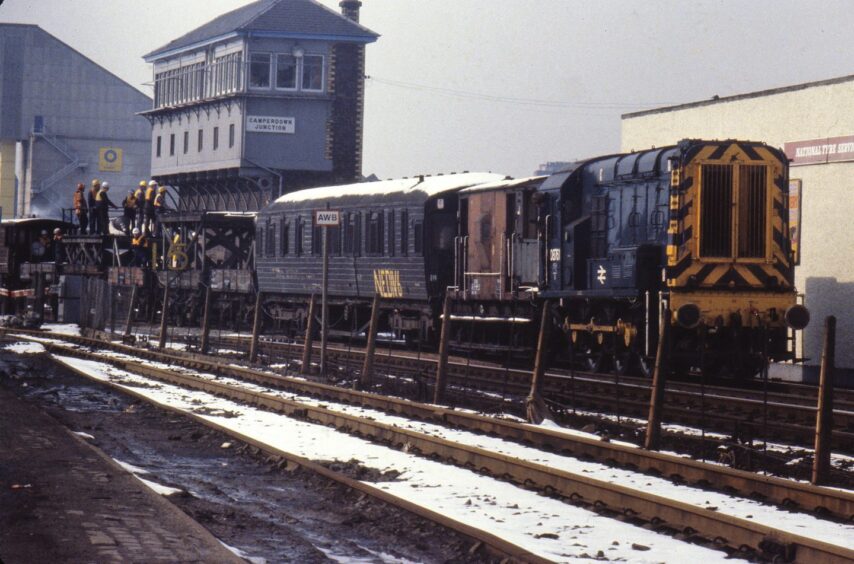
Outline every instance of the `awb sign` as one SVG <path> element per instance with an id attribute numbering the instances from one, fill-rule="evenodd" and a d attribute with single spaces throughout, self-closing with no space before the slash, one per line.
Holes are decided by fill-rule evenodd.
<path id="1" fill-rule="evenodd" d="M 315 213 L 315 225 L 320 226 L 340 226 L 340 212 L 337 210 L 317 210 Z"/>
<path id="2" fill-rule="evenodd" d="M 291 134 L 295 134 L 295 118 L 291 117 L 265 116 L 256 116 L 248 115 L 246 123 L 246 131 L 251 132 L 272 133 Z"/>

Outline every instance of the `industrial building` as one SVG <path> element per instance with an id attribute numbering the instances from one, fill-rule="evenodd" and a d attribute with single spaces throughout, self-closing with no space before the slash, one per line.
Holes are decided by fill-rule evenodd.
<path id="1" fill-rule="evenodd" d="M 361 175 L 365 45 L 379 36 L 358 23 L 361 1 L 342 0 L 340 14 L 312 0 L 261 0 L 225 14 L 144 56 L 153 66 L 155 93 L 154 106 L 143 114 L 151 121 L 151 147 L 152 176 L 177 191 L 179 211 L 210 210 L 254 211 L 282 193 L 299 188 L 356 181 Z"/>
<path id="2" fill-rule="evenodd" d="M 4 219 L 34 214 L 61 218 L 62 208 L 71 208 L 73 188 L 79 181 L 88 184 L 94 177 L 106 180 L 116 187 L 131 187 L 150 173 L 150 129 L 145 119 L 135 114 L 151 107 L 151 99 L 110 72 L 35 25 L 0 24 L 0 217 Z"/>
<path id="3" fill-rule="evenodd" d="M 798 344 L 799 353 L 807 358 L 803 376 L 809 379 L 815 378 L 820 360 L 824 318 L 835 314 L 838 320 L 836 361 L 839 375 L 849 379 L 854 377 L 854 348 L 845 345 L 854 341 L 854 233 L 850 226 L 854 185 L 854 117 L 844 110 L 854 105 L 854 75 L 839 78 L 702 101 L 622 115 L 621 149 L 627 151 L 672 144 L 683 138 L 742 139 L 761 141 L 783 148 L 790 160 L 789 226 L 799 263 L 796 269 L 796 283 L 812 316 L 812 321 Z"/>

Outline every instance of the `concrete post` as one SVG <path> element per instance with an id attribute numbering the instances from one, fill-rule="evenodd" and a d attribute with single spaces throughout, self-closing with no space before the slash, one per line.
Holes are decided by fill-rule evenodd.
<path id="1" fill-rule="evenodd" d="M 169 284 L 169 276 L 167 270 L 165 277 L 165 281 L 163 295 L 163 301 L 162 310 L 158 348 L 163 349 L 165 348 L 167 332 L 167 325 L 169 301 L 169 295 L 170 291 Z"/>
<path id="2" fill-rule="evenodd" d="M 545 370 L 545 354 L 548 343 L 551 322 L 550 311 L 550 301 L 546 300 L 543 304 L 537 346 L 535 353 L 535 360 L 534 367 L 529 395 L 526 401 L 526 410 L 527 418 L 530 422 L 540 424 L 547 416 L 548 408 L 542 398 L 541 391 L 543 377 Z"/>
<path id="3" fill-rule="evenodd" d="M 212 291 L 210 286 L 205 286 L 205 298 L 202 323 L 200 341 L 200 352 L 203 354 L 207 354 L 209 347 L 210 323 L 210 313 L 212 297 Z"/>

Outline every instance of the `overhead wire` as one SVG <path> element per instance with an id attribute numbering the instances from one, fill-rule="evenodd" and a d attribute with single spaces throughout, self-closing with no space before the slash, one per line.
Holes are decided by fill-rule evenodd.
<path id="1" fill-rule="evenodd" d="M 467 99 L 551 108 L 563 108 L 613 110 L 627 110 L 648 107 L 654 107 L 674 105 L 674 102 L 637 102 L 633 103 L 584 101 L 553 100 L 507 96 L 462 90 L 431 85 L 408 82 L 366 75 L 367 81 L 388 86 L 406 89 L 433 93 Z"/>

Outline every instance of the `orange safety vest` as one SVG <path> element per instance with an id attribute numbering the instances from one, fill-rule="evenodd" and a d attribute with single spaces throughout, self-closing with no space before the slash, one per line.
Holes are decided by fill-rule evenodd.
<path id="1" fill-rule="evenodd" d="M 153 198 L 155 192 L 155 188 L 153 187 L 148 187 L 145 192 L 145 198 L 146 202 L 151 202 Z"/>
<path id="2" fill-rule="evenodd" d="M 145 236 L 146 235 L 139 235 L 141 236 L 132 238 L 132 246 L 136 247 L 140 247 L 144 248 L 147 247 L 147 240 Z"/>
<path id="3" fill-rule="evenodd" d="M 155 208 L 159 208 L 162 207 L 164 199 L 164 194 L 157 194 L 157 195 L 154 200 L 153 204 Z"/>

